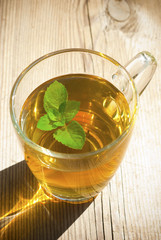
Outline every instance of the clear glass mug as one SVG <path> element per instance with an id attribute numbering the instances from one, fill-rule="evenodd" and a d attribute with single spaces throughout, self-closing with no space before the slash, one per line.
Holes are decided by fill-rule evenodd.
<path id="1" fill-rule="evenodd" d="M 65 49 L 50 53 L 41 57 L 29 65 L 18 77 L 12 89 L 10 100 L 10 111 L 12 122 L 19 138 L 25 157 L 25 159 L 30 169 L 41 185 L 47 195 L 53 196 L 66 201 L 75 202 L 82 202 L 94 197 L 106 186 L 108 182 L 115 173 L 121 162 L 128 145 L 129 141 L 136 118 L 138 110 L 138 97 L 142 92 L 151 79 L 155 71 L 157 64 L 155 59 L 149 52 L 142 52 L 137 55 L 124 67 L 115 60 L 105 54 L 91 50 L 83 49 Z M 115 139 L 108 144 L 92 151 L 81 153 L 82 152 L 66 153 L 56 152 L 41 146 L 37 144 L 27 137 L 20 125 L 20 120 L 21 110 L 26 99 L 38 86 L 50 79 L 68 74 L 86 74 L 107 80 L 118 89 L 125 97 L 130 109 L 130 120 L 125 130 Z M 109 101 L 107 91 L 107 96 L 98 104 L 105 104 L 107 109 L 111 109 L 114 101 Z M 78 101 L 80 96 L 86 92 L 80 92 L 77 96 Z M 92 121 L 87 122 L 85 116 L 83 120 L 88 124 L 92 124 Z M 92 101 L 95 101 L 95 96 L 92 96 Z M 84 87 L 82 91 L 87 91 Z M 80 107 L 80 112 L 84 110 Z"/>

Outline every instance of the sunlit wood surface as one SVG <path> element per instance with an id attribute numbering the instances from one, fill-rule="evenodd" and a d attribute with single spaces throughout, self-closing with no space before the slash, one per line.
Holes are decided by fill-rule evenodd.
<path id="1" fill-rule="evenodd" d="M 8 0 L 0 0 L 0 125 L 0 239 L 12 240 L 11 239 L 21 240 L 25 239 L 34 240 L 58 239 L 65 240 L 100 240 L 104 239 L 111 240 L 129 239 L 134 240 L 161 240 L 161 234 L 161 76 L 161 0 L 128 0 L 118 9 L 119 0 Z M 80 205 L 72 205 L 54 200 L 38 198 L 31 200 L 38 189 L 37 183 L 27 167 L 10 120 L 9 109 L 9 97 L 12 85 L 21 71 L 30 63 L 37 58 L 51 51 L 72 47 L 78 47 L 94 49 L 110 55 L 124 65 L 132 57 L 142 50 L 147 50 L 155 56 L 158 63 L 157 71 L 151 82 L 140 98 L 140 105 L 139 114 L 132 138 L 124 160 L 116 174 L 105 189 L 93 202 Z M 13 217 L 6 214 L 15 212 Z M 20 213 L 16 212 L 22 208 Z"/>

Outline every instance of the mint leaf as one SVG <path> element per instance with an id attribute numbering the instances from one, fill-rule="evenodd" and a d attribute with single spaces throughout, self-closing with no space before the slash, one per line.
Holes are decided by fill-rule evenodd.
<path id="1" fill-rule="evenodd" d="M 54 108 L 59 109 L 59 107 L 62 103 L 67 101 L 68 95 L 67 91 L 64 85 L 58 82 L 59 81 L 55 81 L 51 84 L 50 85 L 45 92 L 44 97 L 44 108 L 47 113 L 50 108 Z"/>
<path id="2" fill-rule="evenodd" d="M 56 140 L 69 147 L 75 149 L 82 149 L 85 142 L 85 133 L 83 129 L 79 123 L 75 121 L 71 121 L 75 116 L 78 112 L 80 107 L 80 102 L 76 101 L 68 101 L 68 94 L 66 89 L 63 84 L 57 81 L 52 82 L 49 86 L 45 92 L 44 97 L 44 108 L 47 114 L 40 118 L 37 124 L 37 128 L 44 131 L 50 131 L 54 129 L 58 129 L 54 132 L 53 136 Z M 68 123 L 68 125 L 65 124 Z"/>
<path id="3" fill-rule="evenodd" d="M 66 122 L 68 122 L 72 120 L 78 112 L 80 107 L 80 102 L 76 101 L 68 101 L 66 102 L 61 104 L 59 108 L 59 110 L 63 115 L 65 119 Z"/>
<path id="4" fill-rule="evenodd" d="M 49 109 L 47 113 L 48 116 L 51 121 L 53 121 L 54 126 L 56 126 L 56 128 L 62 126 L 66 125 L 65 124 L 65 119 L 63 115 L 56 109 Z"/>
<path id="5" fill-rule="evenodd" d="M 53 136 L 56 140 L 69 147 L 75 149 L 82 149 L 85 142 L 85 133 L 82 127 L 78 122 L 74 121 L 73 121 L 66 126 L 62 128 L 57 130 L 53 135 Z"/>
<path id="6" fill-rule="evenodd" d="M 54 125 L 58 127 L 60 126 L 64 126 L 65 125 L 65 121 L 63 117 L 60 121 L 54 122 Z"/>
<path id="7" fill-rule="evenodd" d="M 58 121 L 61 120 L 62 116 L 62 114 L 55 108 L 50 108 L 47 112 L 47 114 L 50 119 L 50 120 L 54 121 Z"/>
<path id="8" fill-rule="evenodd" d="M 39 130 L 50 131 L 57 128 L 56 124 L 55 126 L 54 124 L 50 119 L 46 113 L 45 115 L 40 118 L 37 124 L 37 128 L 41 129 Z"/>
<path id="9" fill-rule="evenodd" d="M 65 109 L 66 105 L 66 104 L 68 101 L 67 102 L 63 102 L 59 107 L 59 112 L 62 114 L 64 114 Z"/>

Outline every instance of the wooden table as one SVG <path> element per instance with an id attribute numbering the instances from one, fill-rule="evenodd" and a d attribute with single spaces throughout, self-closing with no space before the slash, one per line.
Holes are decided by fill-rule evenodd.
<path id="1" fill-rule="evenodd" d="M 161 239 L 161 83 L 160 79 L 161 65 L 161 0 L 128 0 L 123 2 L 116 0 L 112 4 L 112 0 L 4 0 L 0 0 L 0 97 L 1 101 L 0 114 L 0 215 L 0 239 L 14 239 L 19 240 L 23 239 L 36 240 L 56 239 L 67 240 L 103 239 L 112 240 L 130 239 L 157 240 Z M 37 182 L 26 165 L 23 154 L 20 150 L 17 139 L 10 120 L 9 107 L 9 97 L 11 88 L 19 73 L 30 63 L 37 58 L 49 52 L 64 48 L 73 47 L 90 48 L 110 55 L 124 65 L 129 59 L 142 50 L 150 51 L 157 58 L 158 66 L 153 79 L 140 98 L 140 111 L 130 144 L 124 160 L 116 174 L 107 186 L 93 202 L 80 205 L 72 205 L 65 203 L 35 198 L 37 200 L 31 201 L 38 188 Z M 8 216 L 9 211 L 13 212 L 22 208 L 20 214 Z"/>

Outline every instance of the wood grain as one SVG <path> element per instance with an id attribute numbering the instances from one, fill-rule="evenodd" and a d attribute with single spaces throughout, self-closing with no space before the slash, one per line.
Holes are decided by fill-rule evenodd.
<path id="1" fill-rule="evenodd" d="M 140 110 L 132 138 L 124 160 L 116 174 L 105 189 L 91 204 L 71 206 L 67 204 L 55 204 L 49 202 L 45 205 L 39 204 L 15 219 L 2 235 L 0 231 L 0 239 L 51 239 L 72 240 L 79 239 L 100 240 L 104 239 L 119 240 L 124 239 L 137 240 L 141 239 L 154 240 L 161 239 L 161 133 L 160 117 L 161 113 L 161 83 L 160 79 L 161 61 L 161 0 L 126 0 L 130 8 L 130 18 L 120 22 L 110 17 L 108 10 L 109 0 L 44 0 L 0 0 L 0 64 L 1 68 L 0 75 L 0 97 L 1 101 L 0 112 L 0 183 L 1 209 L 0 216 L 10 209 L 20 196 L 16 195 L 13 189 L 18 193 L 23 189 L 16 176 L 23 178 L 24 174 L 27 183 L 33 188 L 34 178 L 30 182 L 28 170 L 22 164 L 23 154 L 20 150 L 10 119 L 9 108 L 9 97 L 12 85 L 21 71 L 30 63 L 37 58 L 49 52 L 63 48 L 76 47 L 90 48 L 107 54 L 116 59 L 124 65 L 132 57 L 140 51 L 145 50 L 149 51 L 156 57 L 158 64 L 157 70 L 150 84 L 140 98 Z M 29 198 L 33 195 L 29 194 Z"/>

